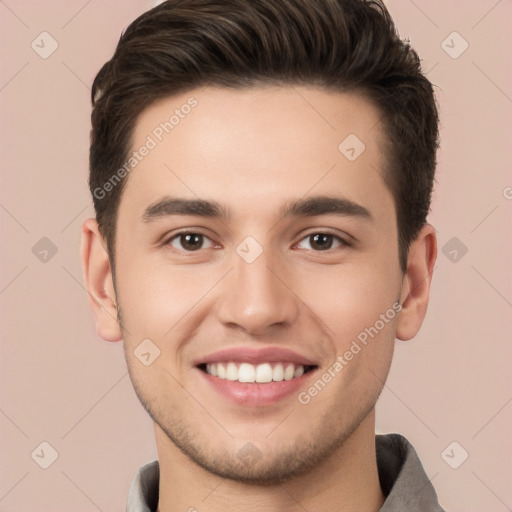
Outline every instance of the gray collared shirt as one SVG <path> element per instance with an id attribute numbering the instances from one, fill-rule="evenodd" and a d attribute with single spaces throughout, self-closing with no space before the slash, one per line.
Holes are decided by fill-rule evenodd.
<path id="1" fill-rule="evenodd" d="M 440 506 L 434 489 L 412 445 L 402 436 L 398 434 L 388 434 L 386 435 L 376 435 L 376 446 L 378 470 L 381 487 L 386 499 L 379 512 L 445 512 Z M 159 482 L 159 466 L 158 461 L 153 461 L 141 467 L 133 478 L 128 497 L 126 512 L 155 512 L 158 504 Z"/>

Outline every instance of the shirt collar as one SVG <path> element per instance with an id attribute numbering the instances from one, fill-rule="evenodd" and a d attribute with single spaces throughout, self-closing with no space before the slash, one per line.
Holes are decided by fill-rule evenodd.
<path id="1" fill-rule="evenodd" d="M 398 434 L 375 435 L 378 471 L 381 487 L 386 499 L 379 512 L 391 512 L 413 510 L 417 512 L 444 512 L 438 503 L 435 491 L 425 472 L 413 446 L 402 436 Z M 159 464 L 157 460 L 143 465 L 137 472 L 133 478 L 129 492 L 126 512 L 155 512 L 158 504 L 159 484 Z"/>

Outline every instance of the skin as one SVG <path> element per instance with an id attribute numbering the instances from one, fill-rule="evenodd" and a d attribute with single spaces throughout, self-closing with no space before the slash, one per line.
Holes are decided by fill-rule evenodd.
<path id="1" fill-rule="evenodd" d="M 82 229 L 82 263 L 99 336 L 111 342 L 123 340 L 128 368 L 137 396 L 153 418 L 160 465 L 159 512 L 190 510 L 291 511 L 378 511 L 384 500 L 378 480 L 375 450 L 375 404 L 388 373 L 396 337 L 405 341 L 415 336 L 425 316 L 436 253 L 435 230 L 426 223 L 410 248 L 406 273 L 399 268 L 396 214 L 393 198 L 381 176 L 385 171 L 384 136 L 378 110 L 367 100 L 355 94 L 329 92 L 309 87 L 259 87 L 237 91 L 218 88 L 195 90 L 156 102 L 142 113 L 136 125 L 132 149 L 139 148 L 158 124 L 193 96 L 199 103 L 130 174 L 120 202 L 117 227 L 115 288 L 106 247 L 94 219 L 85 220 Z M 192 361 L 226 347 L 285 347 L 314 360 L 319 367 L 303 386 L 306 391 L 366 327 L 372 326 L 398 300 L 403 309 L 305 406 L 293 394 L 266 408 L 237 405 L 218 393 L 199 374 Z M 165 196 L 218 201 L 232 214 L 226 219 L 174 214 L 143 222 L 144 210 Z M 314 196 L 340 196 L 367 209 L 371 216 L 321 214 L 310 217 L 282 217 L 281 209 L 287 202 Z M 147 337 L 162 351 L 152 365 L 144 366 L 134 355 L 133 350 Z M 353 163 L 337 147 L 348 134 L 356 134 L 367 148 Z M 250 235 L 262 246 L 263 253 L 249 265 L 235 250 Z M 193 251 L 175 232 L 183 230 L 206 235 Z M 244 465 L 237 453 L 249 443 L 255 446 L 260 458 Z M 327 232 L 333 235 L 331 249 L 316 245 L 309 235 Z"/>

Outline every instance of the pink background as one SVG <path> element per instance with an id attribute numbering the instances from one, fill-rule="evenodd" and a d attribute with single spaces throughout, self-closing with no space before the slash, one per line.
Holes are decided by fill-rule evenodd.
<path id="1" fill-rule="evenodd" d="M 154 3 L 147 0 L 76 0 L 0 1 L 0 45 L 3 54 L 0 72 L 1 143 L 1 172 L 0 212 L 2 251 L 0 278 L 1 334 L 0 403 L 0 510 L 4 512 L 124 511 L 129 482 L 140 465 L 156 457 L 152 424 L 133 392 L 120 345 L 99 340 L 83 283 L 79 254 L 81 221 L 94 214 L 87 186 L 90 88 L 95 73 L 111 55 L 123 27 Z M 453 512 L 504 512 L 512 508 L 511 466 L 512 450 L 511 321 L 512 317 L 511 238 L 512 188 L 510 131 L 512 107 L 511 47 L 512 2 L 506 0 L 451 1 L 431 0 L 391 0 L 388 4 L 402 37 L 407 37 L 420 53 L 430 80 L 436 85 L 442 120 L 442 145 L 431 221 L 438 231 L 440 253 L 434 276 L 429 314 L 419 335 L 411 342 L 398 342 L 390 376 L 377 407 L 378 432 L 400 432 L 414 444 L 446 510 Z M 45 440 L 58 452 L 58 459 L 47 469 L 42 469 L 30 455 Z M 45 30 L 59 43 L 56 51 L 44 60 L 30 45 Z M 43 236 L 50 239 L 58 251 L 44 263 L 31 250 Z M 456 263 L 441 250 L 454 236 L 469 249 Z M 469 459 L 453 470 L 441 455 L 454 440 L 458 443 L 450 460 L 453 465 L 467 450 Z M 444 50 L 458 53 L 463 43 L 454 30 L 470 45 L 457 59 Z M 198 501 L 197 510 L 207 510 L 209 505 Z"/>

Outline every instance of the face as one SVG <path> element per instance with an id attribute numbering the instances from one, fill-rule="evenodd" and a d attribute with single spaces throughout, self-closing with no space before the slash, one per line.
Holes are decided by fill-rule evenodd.
<path id="1" fill-rule="evenodd" d="M 129 175 L 118 210 L 116 245 L 116 295 L 121 314 L 126 360 L 137 395 L 154 420 L 161 443 L 172 442 L 197 463 L 215 474 L 239 480 L 266 482 L 285 479 L 314 467 L 340 448 L 371 414 L 390 367 L 403 277 L 399 267 L 396 215 L 393 198 L 382 178 L 385 166 L 384 137 L 375 106 L 357 95 L 322 91 L 314 88 L 257 88 L 238 91 L 216 88 L 196 90 L 160 101 L 143 112 L 136 125 L 132 150 L 144 154 Z M 171 128 L 164 124 L 175 113 Z"/>

